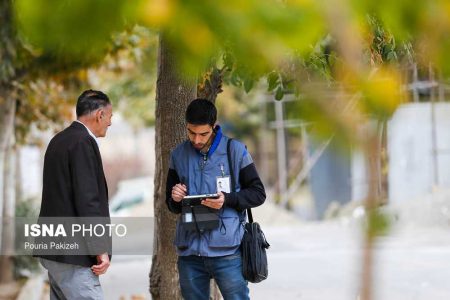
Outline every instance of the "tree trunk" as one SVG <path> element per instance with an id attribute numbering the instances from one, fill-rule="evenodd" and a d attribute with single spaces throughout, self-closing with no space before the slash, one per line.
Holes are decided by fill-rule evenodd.
<path id="1" fill-rule="evenodd" d="M 2 226 L 0 227 L 1 237 L 1 253 L 5 254 L 9 253 L 9 255 L 0 256 L 0 283 L 9 282 L 13 280 L 13 266 L 11 253 L 14 247 L 14 225 L 11 223 L 15 213 L 15 177 L 14 170 L 15 165 L 12 145 L 12 141 L 14 129 L 15 101 L 12 97 L 6 97 L 2 95 L 0 98 L 0 202 L 2 221 Z"/>
<path id="2" fill-rule="evenodd" d="M 177 71 L 172 50 L 166 41 L 165 34 L 161 33 L 160 37 L 156 96 L 156 112 L 155 145 L 156 163 L 154 183 L 155 188 L 154 197 L 155 224 L 154 241 L 154 250 L 150 275 L 150 293 L 154 299 L 181 299 L 181 295 L 178 281 L 177 258 L 173 244 L 175 233 L 176 216 L 169 211 L 165 203 L 165 192 L 166 180 L 169 164 L 170 151 L 179 143 L 186 139 L 184 115 L 187 105 L 196 97 L 196 79 L 190 80 L 182 79 Z"/>
<path id="3" fill-rule="evenodd" d="M 13 258 L 15 239 L 14 237 L 15 233 L 14 227 L 15 205 L 15 182 L 16 176 L 15 172 L 16 168 L 15 158 L 15 152 L 13 143 L 11 143 L 6 156 L 4 174 L 4 201 L 3 216 L 4 224 L 2 230 L 2 256 L 0 256 L 0 282 L 3 283 L 12 282 L 14 279 L 14 267 Z"/>
<path id="4" fill-rule="evenodd" d="M 365 203 L 366 215 L 366 219 L 368 223 L 364 239 L 362 269 L 362 282 L 360 300 L 369 300 L 373 299 L 374 265 L 374 245 L 376 241 L 378 228 L 374 228 L 374 226 L 381 226 L 370 221 L 381 202 L 380 199 L 380 181 L 380 150 L 381 148 L 379 134 L 380 132 L 378 127 L 377 130 L 372 130 L 367 134 L 364 147 L 368 170 L 368 194 Z"/>
<path id="5" fill-rule="evenodd" d="M 4 205 L 5 201 L 3 192 L 5 184 L 4 171 L 5 167 L 6 153 L 10 138 L 13 133 L 13 121 L 15 111 L 14 98 L 12 97 L 12 89 L 10 85 L 11 80 L 15 77 L 14 61 L 16 56 L 16 38 L 13 21 L 12 0 L 0 1 L 0 19 L 2 23 L 0 27 L 0 217 L 3 217 Z M 0 251 L 4 245 L 1 238 L 3 231 L 3 222 L 0 222 Z M 5 276 L 1 275 L 10 271 L 0 267 L 0 279 Z"/>
<path id="6" fill-rule="evenodd" d="M 23 196 L 22 182 L 21 177 L 22 179 L 21 164 L 21 150 L 19 146 L 16 141 L 16 143 L 14 148 L 15 170 L 15 193 L 16 205 L 21 202 L 24 201 Z"/>

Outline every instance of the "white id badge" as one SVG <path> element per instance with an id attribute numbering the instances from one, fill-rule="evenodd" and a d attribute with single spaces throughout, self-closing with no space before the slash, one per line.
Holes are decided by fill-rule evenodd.
<path id="1" fill-rule="evenodd" d="M 184 217 L 185 218 L 184 222 L 187 223 L 191 223 L 192 221 L 192 213 L 186 213 Z"/>
<path id="2" fill-rule="evenodd" d="M 224 177 L 217 177 L 216 183 L 217 187 L 217 192 L 222 192 L 229 193 L 231 192 L 230 187 L 230 177 L 228 176 Z"/>

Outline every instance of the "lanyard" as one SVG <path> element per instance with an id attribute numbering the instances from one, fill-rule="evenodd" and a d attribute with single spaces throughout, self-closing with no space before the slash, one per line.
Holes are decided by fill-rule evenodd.
<path id="1" fill-rule="evenodd" d="M 222 177 L 225 177 L 224 166 L 221 162 L 220 166 Z"/>

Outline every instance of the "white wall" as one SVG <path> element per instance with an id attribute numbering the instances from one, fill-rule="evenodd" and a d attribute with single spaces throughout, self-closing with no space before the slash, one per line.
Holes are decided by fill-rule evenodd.
<path id="1" fill-rule="evenodd" d="M 445 187 L 450 187 L 450 103 L 435 103 L 435 109 L 436 147 L 435 147 L 437 158 L 437 183 L 434 177 L 435 168 L 433 161 L 432 124 L 432 114 L 431 103 L 411 103 L 400 106 L 389 123 L 388 128 L 389 177 L 389 200 L 392 202 L 407 201 L 424 195 L 430 192 L 434 186 Z"/>

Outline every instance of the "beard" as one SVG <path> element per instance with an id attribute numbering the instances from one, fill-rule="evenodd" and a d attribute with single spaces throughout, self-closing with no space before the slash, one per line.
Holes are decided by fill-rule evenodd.
<path id="1" fill-rule="evenodd" d="M 205 146 L 205 144 L 200 144 L 202 143 L 196 144 L 195 144 L 191 142 L 191 143 L 195 149 L 200 150 L 204 148 Z"/>

